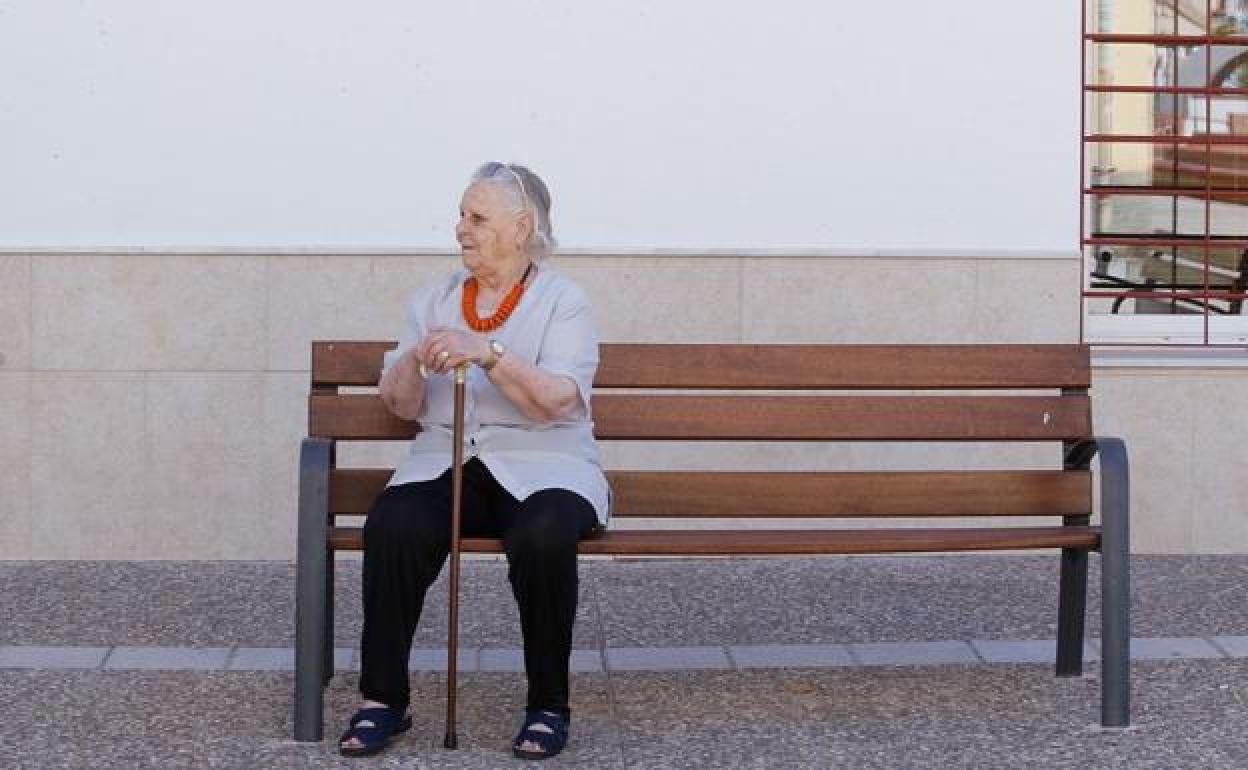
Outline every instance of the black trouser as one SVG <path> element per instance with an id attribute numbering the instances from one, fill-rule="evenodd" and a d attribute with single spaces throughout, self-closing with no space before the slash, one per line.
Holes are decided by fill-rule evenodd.
<path id="1" fill-rule="evenodd" d="M 476 457 L 464 465 L 462 532 L 463 537 L 502 537 L 509 564 L 509 579 L 519 608 L 528 681 L 527 708 L 569 713 L 568 669 L 578 593 L 576 542 L 598 526 L 593 506 L 580 495 L 564 489 L 544 489 L 519 502 L 495 480 Z M 450 552 L 451 474 L 449 470 L 436 480 L 388 487 L 371 508 L 364 529 L 362 663 L 359 689 L 364 697 L 404 711 L 409 705 L 408 656 L 425 597 Z"/>

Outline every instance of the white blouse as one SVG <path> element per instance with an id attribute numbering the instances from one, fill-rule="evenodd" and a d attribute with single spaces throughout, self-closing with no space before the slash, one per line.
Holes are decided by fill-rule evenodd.
<path id="1" fill-rule="evenodd" d="M 593 505 L 600 523 L 605 526 L 609 516 L 609 490 L 594 440 L 590 406 L 591 386 L 598 362 L 597 336 L 587 296 L 573 281 L 542 265 L 504 326 L 484 336 L 501 341 L 509 356 L 516 356 L 548 372 L 574 380 L 582 399 L 575 412 L 555 423 L 539 423 L 528 418 L 501 393 L 478 366 L 468 368 L 465 393 L 464 454 L 466 460 L 477 456 L 509 493 L 520 501 L 543 488 L 563 488 L 578 493 Z M 450 467 L 454 402 L 452 374 L 431 374 L 425 385 L 424 403 L 418 419 L 423 427 L 412 442 L 409 453 L 398 465 L 389 486 L 437 478 Z M 384 354 L 383 372 L 436 326 L 472 332 L 461 315 L 462 287 L 469 273 L 461 270 L 417 290 L 408 301 L 406 320 L 397 348 Z"/>

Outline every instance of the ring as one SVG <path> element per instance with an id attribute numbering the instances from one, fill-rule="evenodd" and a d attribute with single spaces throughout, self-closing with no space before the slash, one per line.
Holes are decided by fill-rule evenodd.
<path id="1" fill-rule="evenodd" d="M 448 350 L 443 350 L 438 353 L 438 358 L 444 360 L 449 358 L 451 354 Z"/>

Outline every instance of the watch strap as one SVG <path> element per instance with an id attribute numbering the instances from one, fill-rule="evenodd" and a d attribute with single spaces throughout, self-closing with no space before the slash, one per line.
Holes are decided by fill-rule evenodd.
<path id="1" fill-rule="evenodd" d="M 481 363 L 481 368 L 487 372 L 491 371 L 497 364 L 506 350 L 504 346 L 495 339 L 490 339 L 489 343 L 490 357 Z"/>

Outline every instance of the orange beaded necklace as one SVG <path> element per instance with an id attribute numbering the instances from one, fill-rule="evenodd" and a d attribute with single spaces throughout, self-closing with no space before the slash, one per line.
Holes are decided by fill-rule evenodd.
<path id="1" fill-rule="evenodd" d="M 512 287 L 499 305 L 494 314 L 484 319 L 479 317 L 476 309 L 479 286 L 475 277 L 469 277 L 464 284 L 462 296 L 462 312 L 468 326 L 477 332 L 490 332 L 498 329 L 506 322 L 517 306 L 526 288 L 526 282 L 535 266 L 530 262 L 519 282 Z"/>

